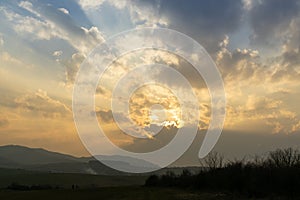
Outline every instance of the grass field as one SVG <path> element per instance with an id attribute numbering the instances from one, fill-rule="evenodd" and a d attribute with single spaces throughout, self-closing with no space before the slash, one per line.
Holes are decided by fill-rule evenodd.
<path id="1" fill-rule="evenodd" d="M 186 189 L 159 187 L 147 187 L 143 186 L 148 176 L 105 176 L 99 175 L 77 174 L 47 173 L 41 173 L 22 170 L 0 169 L 0 200 L 33 200 L 37 199 L 50 200 L 64 200 L 68 199 L 77 200 L 95 200 L 117 199 L 126 200 L 170 200 L 190 200 L 203 199 L 207 200 L 222 199 L 226 200 L 233 199 L 248 199 L 226 193 L 218 193 L 206 191 L 201 191 Z M 43 189 L 38 190 L 34 189 L 26 190 L 15 190 L 7 189 L 12 183 L 24 186 L 45 185 L 49 185 L 53 189 Z M 72 185 L 77 185 L 78 189 L 72 189 Z"/>
<path id="2" fill-rule="evenodd" d="M 26 200 L 33 200 L 37 199 L 50 200 L 64 200 L 68 199 L 77 200 L 82 200 L 86 199 L 91 200 L 112 200 L 116 199 L 125 200 L 186 200 L 194 200 L 203 199 L 207 200 L 234 199 L 242 199 L 242 198 L 224 194 L 217 194 L 184 190 L 165 188 L 149 188 L 141 186 L 126 186 L 121 187 L 111 187 L 92 189 L 83 189 L 73 190 L 69 189 L 49 190 L 25 191 L 16 191 L 4 190 L 0 191 L 0 199 L 19 200 L 19 199 Z"/>
<path id="3" fill-rule="evenodd" d="M 71 189 L 74 184 L 78 185 L 80 189 L 93 188 L 103 187 L 126 186 L 139 186 L 144 184 L 147 177 L 145 176 L 114 176 L 96 175 L 82 174 L 50 173 L 44 173 L 32 172 L 23 170 L 1 169 L 0 172 L 0 188 L 6 188 L 13 183 L 16 183 L 20 185 L 32 186 L 33 185 L 49 185 L 53 187 L 58 187 L 64 189 Z"/>

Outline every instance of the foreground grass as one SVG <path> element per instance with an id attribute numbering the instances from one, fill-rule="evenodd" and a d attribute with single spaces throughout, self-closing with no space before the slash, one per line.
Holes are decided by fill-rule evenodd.
<path id="1" fill-rule="evenodd" d="M 141 186 L 126 186 L 122 187 L 111 187 L 92 189 L 84 189 L 72 190 L 68 189 L 50 190 L 22 191 L 0 190 L 0 199 L 19 200 L 19 199 L 26 200 L 39 199 L 48 200 L 63 200 L 67 199 L 78 200 L 85 199 L 94 200 L 98 199 L 104 200 L 108 199 L 111 200 L 115 199 L 126 200 L 158 200 L 156 199 L 165 200 L 192 200 L 205 199 L 209 200 L 222 199 L 226 200 L 233 199 L 242 199 L 244 198 L 234 196 L 229 194 L 225 194 L 219 193 L 219 194 L 176 189 L 174 188 L 149 188 Z"/>
<path id="2" fill-rule="evenodd" d="M 50 173 L 45 173 L 33 172 L 22 170 L 0 169 L 0 188 L 6 188 L 13 183 L 16 183 L 20 185 L 30 186 L 33 185 L 47 185 L 64 189 L 71 189 L 73 185 L 77 185 L 80 189 L 93 188 L 103 187 L 126 186 L 136 186 L 144 184 L 147 176 L 114 176 L 96 175 L 82 174 Z"/>
<path id="3" fill-rule="evenodd" d="M 153 199 L 166 200 L 188 200 L 205 199 L 209 200 L 222 199 L 226 200 L 233 199 L 247 199 L 240 196 L 228 193 L 193 190 L 189 189 L 179 189 L 175 187 L 147 187 L 143 186 L 148 176 L 105 176 L 97 175 L 75 174 L 40 173 L 21 170 L 8 170 L 2 169 L 0 172 L 0 200 L 20 200 L 33 200 L 37 199 L 50 200 L 64 200 L 68 199 L 77 200 L 86 199 L 90 200 L 97 199 L 105 200 L 107 199 L 112 200 L 116 199 L 125 200 L 149 200 Z M 7 189 L 12 183 L 25 186 L 42 185 L 48 185 L 55 189 L 33 190 L 28 190 L 24 191 Z M 77 189 L 72 190 L 72 185 L 78 186 Z M 281 199 L 272 197 L 272 199 Z"/>

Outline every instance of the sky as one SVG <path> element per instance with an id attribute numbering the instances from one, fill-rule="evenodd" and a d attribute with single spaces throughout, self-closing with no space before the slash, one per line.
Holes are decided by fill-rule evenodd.
<path id="1" fill-rule="evenodd" d="M 112 0 L 0 0 L 0 145 L 16 144 L 47 149 L 79 156 L 86 156 L 90 154 L 80 140 L 74 124 L 72 109 L 72 96 L 75 79 L 81 64 L 96 46 L 114 35 L 130 29 L 147 27 L 168 28 L 184 33 L 198 42 L 204 47 L 216 64 L 223 78 L 226 95 L 226 117 L 223 132 L 214 150 L 220 152 L 229 158 L 260 154 L 278 148 L 290 147 L 299 148 L 300 137 L 300 0 L 187 0 L 126 0 L 122 1 Z M 166 64 L 177 70 L 187 78 L 194 90 L 199 102 L 200 116 L 192 116 L 191 120 L 199 120 L 197 137 L 189 150 L 177 161 L 178 165 L 193 165 L 198 162 L 197 153 L 210 120 L 210 97 L 206 86 L 201 77 L 195 74 L 191 65 L 181 57 L 167 52 L 149 49 L 122 56 L 113 64 L 100 81 L 95 95 L 97 116 L 108 136 L 114 143 L 123 148 L 138 152 L 156 149 L 171 140 L 176 130 L 193 122 L 182 121 L 178 101 L 169 89 L 161 86 L 146 86 L 139 89 L 130 97 L 130 118 L 145 130 L 161 127 L 163 132 L 154 139 L 150 133 L 136 132 L 149 139 L 146 143 L 124 135 L 113 121 L 112 111 L 109 107 L 112 87 L 120 77 L 130 69 L 126 66 L 155 63 Z M 163 71 L 147 70 L 144 74 L 153 74 L 168 82 L 173 78 Z M 173 85 L 189 100 L 189 95 L 179 80 Z M 165 115 L 161 114 L 161 108 L 152 108 L 159 103 L 166 109 Z M 190 113 L 194 113 L 191 107 Z"/>

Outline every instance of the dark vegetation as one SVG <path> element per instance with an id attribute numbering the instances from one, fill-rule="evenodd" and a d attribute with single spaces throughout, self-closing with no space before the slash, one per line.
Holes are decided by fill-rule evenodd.
<path id="1" fill-rule="evenodd" d="M 150 176 L 146 181 L 145 186 L 154 187 L 169 187 L 189 189 L 194 189 L 198 191 L 222 192 L 228 192 L 232 194 L 236 194 L 252 198 L 257 198 L 274 197 L 279 196 L 289 198 L 300 198 L 300 152 L 291 148 L 283 149 L 284 150 L 279 149 L 268 153 L 266 156 L 247 159 L 237 160 L 224 162 L 223 155 L 213 152 L 206 157 L 202 162 L 207 168 L 199 173 L 197 174 L 193 174 L 186 170 L 180 175 L 175 175 L 174 173 L 170 172 L 160 176 L 154 175 Z"/>
<path id="2" fill-rule="evenodd" d="M 8 189 L 16 191 L 19 190 L 35 190 L 74 189 L 91 189 L 103 187 L 108 187 L 131 186 L 139 186 L 144 184 L 147 177 L 145 176 L 122 176 L 94 175 L 73 173 L 49 173 L 28 171 L 24 170 L 6 169 L 0 169 L 0 189 Z"/>
<path id="3" fill-rule="evenodd" d="M 13 183 L 7 187 L 7 189 L 14 190 L 24 191 L 35 190 L 44 190 L 55 189 L 59 189 L 59 187 L 58 186 L 54 187 L 50 185 L 29 185 L 31 186 L 26 185 L 22 185 L 18 183 Z"/>
<path id="4" fill-rule="evenodd" d="M 240 200 L 246 198 L 237 198 L 230 194 L 217 193 L 203 192 L 199 192 L 190 190 L 173 188 L 153 188 L 138 186 L 120 186 L 118 187 L 97 188 L 91 189 L 79 189 L 75 190 L 69 189 L 45 190 L 18 191 L 6 190 L 0 190 L 0 199 L 7 200 L 34 200 L 38 199 L 49 200 L 64 200 L 68 199 L 77 200 L 140 200 L 197 200 L 201 199 L 208 200 L 217 200 L 224 199 L 229 200 L 236 199 Z"/>

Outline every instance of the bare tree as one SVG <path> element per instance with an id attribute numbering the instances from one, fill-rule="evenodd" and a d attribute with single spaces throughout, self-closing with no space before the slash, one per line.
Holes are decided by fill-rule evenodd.
<path id="1" fill-rule="evenodd" d="M 266 161 L 266 157 L 262 155 L 263 156 L 255 155 L 249 158 L 249 159 L 245 161 L 245 164 L 248 166 L 256 167 L 260 167 L 264 166 L 264 165 Z"/>
<path id="2" fill-rule="evenodd" d="M 201 161 L 199 162 L 201 162 L 203 166 L 210 168 L 208 169 L 213 169 L 222 168 L 224 164 L 224 156 L 217 152 L 211 152 Z"/>
<path id="3" fill-rule="evenodd" d="M 269 153 L 268 160 L 267 159 L 268 164 L 273 166 L 280 167 L 288 167 L 295 166 L 300 164 L 300 153 L 299 151 L 292 148 L 289 148 L 285 149 L 278 149 Z"/>

